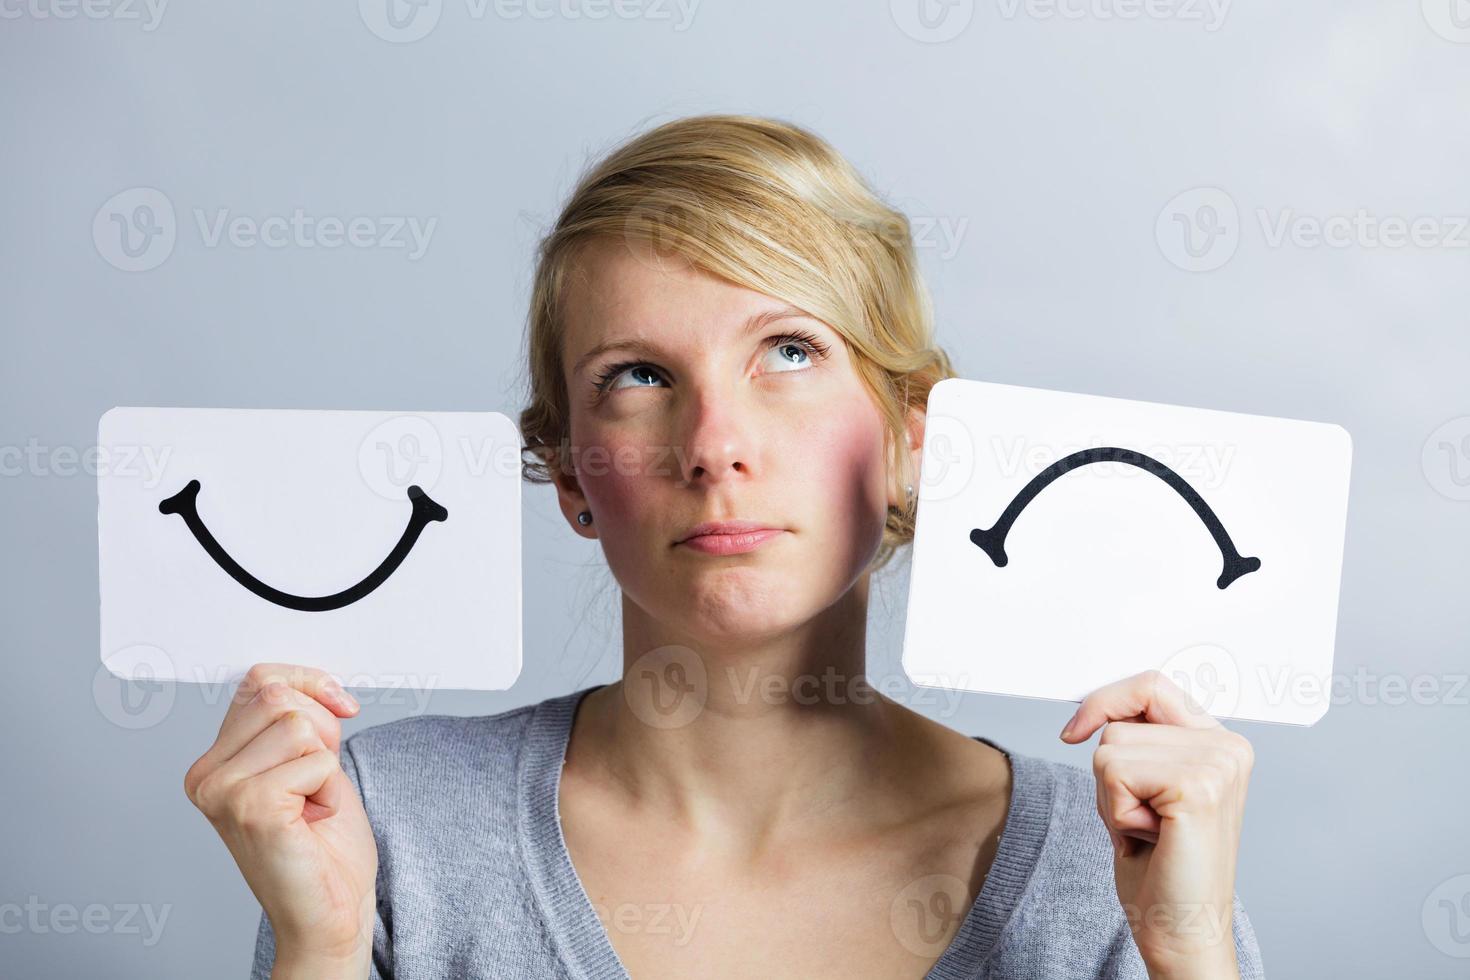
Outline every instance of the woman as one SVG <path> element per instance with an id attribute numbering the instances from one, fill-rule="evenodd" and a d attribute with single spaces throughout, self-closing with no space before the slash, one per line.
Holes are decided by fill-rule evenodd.
<path id="1" fill-rule="evenodd" d="M 953 371 L 937 346 L 905 219 L 880 203 L 843 159 L 814 135 L 778 120 L 708 115 L 664 124 L 617 149 L 583 178 L 540 250 L 529 329 L 530 403 L 520 417 L 530 480 L 553 483 L 571 530 L 599 541 L 622 591 L 623 679 L 490 717 L 414 717 L 356 733 L 339 752 L 340 724 L 358 705 L 320 670 L 257 664 L 239 687 L 215 743 L 186 774 L 185 791 L 217 828 L 262 905 L 256 977 L 959 977 L 1259 977 L 1259 950 L 1232 883 L 1252 752 L 1156 672 L 1123 680 L 1086 698 L 1061 738 L 1077 744 L 1103 728 L 1091 775 L 959 734 L 874 693 L 863 681 L 869 579 L 911 535 L 928 390 Z"/>

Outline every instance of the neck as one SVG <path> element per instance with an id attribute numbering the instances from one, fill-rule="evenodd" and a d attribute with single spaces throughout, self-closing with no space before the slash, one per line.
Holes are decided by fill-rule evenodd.
<path id="1" fill-rule="evenodd" d="M 870 791 L 881 759 L 894 740 L 895 712 L 866 681 L 864 662 L 869 579 L 865 574 L 839 601 L 796 629 L 728 643 L 684 635 L 651 618 L 623 595 L 624 679 L 600 691 L 588 725 L 598 760 L 637 806 L 677 820 L 692 832 L 740 847 L 774 839 L 812 817 L 841 818 L 845 805 Z M 645 652 L 672 650 L 672 661 Z"/>

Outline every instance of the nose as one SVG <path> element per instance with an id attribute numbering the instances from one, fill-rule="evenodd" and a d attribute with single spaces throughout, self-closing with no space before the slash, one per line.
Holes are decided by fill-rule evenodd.
<path id="1" fill-rule="evenodd" d="M 676 454 L 680 459 L 681 475 L 685 485 L 707 484 L 712 486 L 752 475 L 755 445 L 749 430 L 749 420 L 729 393 L 718 394 L 706 392 L 691 399 L 688 410 L 687 435 L 683 452 Z"/>

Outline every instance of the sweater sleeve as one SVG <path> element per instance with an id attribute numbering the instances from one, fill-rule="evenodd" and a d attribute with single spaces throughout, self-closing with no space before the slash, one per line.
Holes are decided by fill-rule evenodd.
<path id="1" fill-rule="evenodd" d="M 1104 980 L 1147 980 L 1148 972 L 1133 938 L 1131 928 L 1126 918 L 1120 916 L 1119 925 L 1106 957 L 1099 970 L 1098 976 Z M 1238 894 L 1233 897 L 1232 932 L 1240 980 L 1264 980 L 1265 975 L 1261 955 L 1253 927 Z"/>
<path id="2" fill-rule="evenodd" d="M 1013 759 L 1025 776 L 1017 782 L 1034 795 L 1045 795 L 1043 787 L 1051 786 L 1045 840 L 998 950 L 997 975 L 1090 977 L 1096 980 L 1148 980 L 1148 971 L 1137 946 L 1129 918 L 1117 895 L 1113 847 L 1097 808 L 1097 786 L 1092 772 L 1076 766 L 1020 756 Z M 1238 894 L 1232 895 L 1231 938 L 1219 933 L 1214 942 L 1233 941 L 1240 980 L 1262 980 L 1265 974 L 1253 926 Z M 1202 916 L 1180 924 L 1192 928 L 1209 928 L 1209 918 Z"/>
<path id="3" fill-rule="evenodd" d="M 378 888 L 379 899 L 375 913 L 373 931 L 373 946 L 368 980 L 392 980 L 391 965 L 391 944 L 383 914 L 384 910 L 381 901 L 382 890 Z M 275 959 L 275 944 L 273 930 L 263 909 L 259 919 L 250 980 L 269 980 Z M 340 755 L 342 767 L 368 811 L 368 801 L 360 783 L 361 778 L 352 746 L 352 738 L 344 741 Z"/>
<path id="4" fill-rule="evenodd" d="M 1252 924 L 1237 893 L 1234 899 L 1232 918 L 1232 926 L 1238 967 L 1241 980 L 1264 980 L 1265 973 L 1260 951 Z"/>

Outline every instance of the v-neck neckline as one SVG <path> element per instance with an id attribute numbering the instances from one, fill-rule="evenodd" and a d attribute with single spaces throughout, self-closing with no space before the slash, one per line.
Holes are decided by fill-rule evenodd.
<path id="1" fill-rule="evenodd" d="M 517 764 L 517 839 L 524 866 L 554 949 L 572 976 L 589 980 L 630 980 L 571 861 L 559 814 L 560 781 L 577 706 L 587 694 L 605 685 L 594 685 L 538 703 L 533 712 Z M 981 889 L 952 940 L 926 975 L 926 980 L 965 980 L 979 975 L 1025 891 L 1043 848 L 1050 819 L 1054 788 L 1051 770 L 1041 761 L 1012 752 L 988 738 L 972 736 L 1004 754 L 1011 769 L 1011 797 L 997 850 Z"/>

